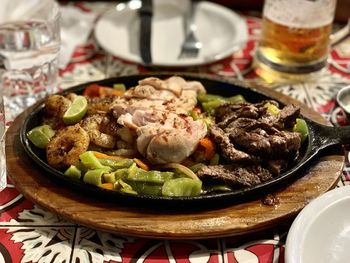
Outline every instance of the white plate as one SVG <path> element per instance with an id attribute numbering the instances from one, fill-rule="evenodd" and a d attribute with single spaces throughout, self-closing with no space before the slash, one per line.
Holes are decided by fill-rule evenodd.
<path id="1" fill-rule="evenodd" d="M 200 65 L 216 61 L 230 55 L 241 48 L 247 42 L 247 27 L 245 21 L 237 14 L 231 10 L 220 5 L 209 2 L 200 2 L 197 6 L 195 20 L 197 27 L 197 36 L 203 44 L 202 50 L 197 58 L 178 60 L 178 56 L 180 52 L 181 45 L 184 39 L 184 33 L 183 18 L 188 7 L 188 1 L 158 0 L 154 0 L 154 11 L 152 23 L 152 34 L 151 49 L 154 66 L 167 66 L 171 67 Z M 119 7 L 105 13 L 97 22 L 94 33 L 97 40 L 101 47 L 110 53 L 123 59 L 142 64 L 139 52 L 139 24 L 138 9 L 123 8 Z"/>
<path id="2" fill-rule="evenodd" d="M 340 263 L 350 262 L 349 252 L 350 244 L 350 186 L 345 186 L 330 191 L 317 198 L 311 202 L 302 210 L 293 223 L 288 234 L 286 243 L 285 258 L 286 263 Z"/>

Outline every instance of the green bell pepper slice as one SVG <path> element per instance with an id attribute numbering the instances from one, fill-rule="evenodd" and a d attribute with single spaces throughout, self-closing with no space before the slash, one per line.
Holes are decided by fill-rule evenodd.
<path id="1" fill-rule="evenodd" d="M 103 181 L 107 183 L 113 183 L 113 185 L 116 181 L 116 179 L 114 173 L 104 173 L 102 177 Z"/>
<path id="2" fill-rule="evenodd" d="M 120 160 L 104 159 L 98 158 L 98 160 L 103 166 L 107 166 L 110 167 L 115 170 L 118 169 L 124 168 L 128 168 L 135 162 L 131 159 L 124 159 Z"/>
<path id="3" fill-rule="evenodd" d="M 307 124 L 305 120 L 297 117 L 296 122 L 293 128 L 294 133 L 295 132 L 298 132 L 301 136 L 301 143 L 303 143 L 306 139 L 308 137 L 309 133 Z"/>
<path id="4" fill-rule="evenodd" d="M 83 181 L 86 183 L 98 186 L 102 184 L 103 174 L 107 173 L 110 171 L 104 168 L 99 168 L 101 169 L 88 170 L 85 174 L 83 178 Z"/>
<path id="5" fill-rule="evenodd" d="M 190 178 L 175 178 L 177 179 L 172 179 L 165 182 L 162 188 L 162 195 L 167 196 L 195 196 L 200 195 L 202 188 L 202 182 L 199 180 L 194 180 Z"/>
<path id="6" fill-rule="evenodd" d="M 124 193 L 136 195 L 138 194 L 129 184 L 125 182 L 121 179 L 119 179 L 115 184 L 115 189 L 116 189 L 121 192 Z"/>
<path id="7" fill-rule="evenodd" d="M 98 158 L 96 158 L 92 151 L 89 151 L 82 153 L 79 157 L 83 165 L 89 169 L 100 169 L 108 167 L 103 165 L 102 165 Z"/>
<path id="8" fill-rule="evenodd" d="M 246 102 L 245 98 L 242 95 L 238 94 L 239 95 L 232 96 L 227 98 L 226 100 L 231 103 L 235 104 L 239 103 Z"/>
<path id="9" fill-rule="evenodd" d="M 141 169 L 137 169 L 137 171 L 136 172 L 128 173 L 127 180 L 130 181 L 142 182 L 159 184 L 163 184 L 164 182 L 173 178 L 174 174 L 173 172 L 163 172 L 154 170 L 152 171 L 145 171 Z"/>
<path id="10" fill-rule="evenodd" d="M 50 142 L 51 138 L 55 135 L 55 131 L 48 125 L 45 124 L 45 125 L 38 126 L 30 130 L 27 134 L 28 139 L 37 147 L 42 149 L 46 148 L 47 144 Z"/>
<path id="11" fill-rule="evenodd" d="M 204 93 L 200 93 L 199 95 L 198 93 L 197 100 L 201 103 L 208 102 L 214 100 L 219 100 L 217 99 L 224 100 L 224 97 L 219 95 L 209 94 Z"/>
<path id="12" fill-rule="evenodd" d="M 75 165 L 71 165 L 64 173 L 64 175 L 68 177 L 73 179 L 78 180 L 80 179 L 82 174 L 81 170 L 78 169 Z"/>
<path id="13" fill-rule="evenodd" d="M 217 108 L 225 103 L 228 103 L 223 99 L 216 99 L 207 102 L 203 102 L 202 105 L 204 111 L 211 115 L 215 113 L 216 108 Z"/>

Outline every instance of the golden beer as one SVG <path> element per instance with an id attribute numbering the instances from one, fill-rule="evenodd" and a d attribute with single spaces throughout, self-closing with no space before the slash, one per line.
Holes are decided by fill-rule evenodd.
<path id="1" fill-rule="evenodd" d="M 321 70 L 325 66 L 329 52 L 329 37 L 331 32 L 335 6 L 335 0 L 318 0 L 314 1 L 306 0 L 295 0 L 291 1 L 285 0 L 266 0 L 265 3 L 263 16 L 261 37 L 259 43 L 258 49 L 256 53 L 257 73 L 270 82 L 274 81 L 274 74 L 276 79 L 281 77 L 293 78 L 293 73 L 299 77 L 304 74 L 307 74 Z"/>
<path id="2" fill-rule="evenodd" d="M 329 37 L 332 25 L 331 24 L 316 28 L 308 29 L 310 28 L 292 28 L 275 23 L 267 18 L 264 18 L 262 33 L 262 37 L 260 41 L 260 46 L 259 51 L 269 60 L 273 62 L 288 65 L 295 66 L 307 64 L 313 64 L 316 62 L 326 59 L 328 53 Z"/>

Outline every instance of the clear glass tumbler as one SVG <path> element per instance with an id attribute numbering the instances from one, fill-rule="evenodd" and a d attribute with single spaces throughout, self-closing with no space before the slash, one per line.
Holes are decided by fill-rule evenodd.
<path id="1" fill-rule="evenodd" d="M 56 91 L 58 79 L 58 57 L 60 45 L 59 6 L 54 0 L 40 0 L 35 3 L 31 0 L 21 0 L 15 1 L 15 6 L 10 0 L 6 0 L 5 4 L 1 6 L 0 19 L 0 66 L 4 69 L 1 75 L 1 84 L 3 92 L 6 116 L 7 120 L 12 120 L 26 108 L 47 95 Z"/>
<path id="2" fill-rule="evenodd" d="M 336 0 L 265 0 L 263 12 L 262 30 L 258 48 L 256 53 L 257 73 L 269 82 L 274 82 L 284 78 L 289 79 L 311 76 L 315 72 L 319 71 L 325 67 L 327 63 L 327 58 L 329 53 L 330 39 L 336 4 Z"/>

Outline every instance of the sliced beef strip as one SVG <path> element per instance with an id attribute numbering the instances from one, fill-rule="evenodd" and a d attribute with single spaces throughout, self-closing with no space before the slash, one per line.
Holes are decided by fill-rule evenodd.
<path id="1" fill-rule="evenodd" d="M 269 141 L 271 146 L 271 150 L 272 158 L 275 158 L 279 156 L 282 157 L 286 157 L 288 154 L 288 145 L 286 139 L 278 134 L 274 135 L 269 136 Z"/>
<path id="2" fill-rule="evenodd" d="M 301 145 L 301 138 L 299 134 L 300 133 L 292 132 L 281 131 L 273 135 L 268 136 L 267 139 L 270 145 L 270 149 L 261 149 L 260 154 L 270 154 L 270 159 L 281 158 L 287 158 L 292 156 L 296 156 L 297 153 Z M 247 141 L 246 144 L 248 144 L 250 138 L 252 133 L 245 137 L 241 136 L 241 137 L 234 140 L 237 144 L 237 145 L 241 145 L 241 141 Z M 250 148 L 245 148 L 249 152 L 250 152 Z"/>
<path id="3" fill-rule="evenodd" d="M 241 133 L 233 137 L 230 136 L 230 139 L 232 139 L 233 143 L 243 149 L 248 153 L 257 155 L 266 154 L 271 155 L 272 151 L 271 145 L 268 137 L 262 135 L 257 133 L 241 132 Z"/>
<path id="4" fill-rule="evenodd" d="M 219 107 L 216 111 L 216 121 L 219 127 L 224 128 L 237 119 L 242 118 L 259 119 L 260 121 L 279 128 L 279 129 L 286 128 L 292 128 L 294 124 L 296 119 L 300 113 L 300 107 L 292 105 L 291 104 L 284 107 L 277 116 L 269 113 L 266 110 L 265 104 L 268 103 L 278 106 L 277 102 L 273 100 L 267 100 L 262 102 L 254 104 L 245 103 L 235 104 L 225 104 Z"/>
<path id="5" fill-rule="evenodd" d="M 264 168 L 259 165 L 245 166 L 240 166 L 236 164 L 230 164 L 228 165 L 223 165 L 205 166 L 198 171 L 198 175 L 200 179 L 204 182 L 213 183 L 217 182 L 226 184 L 234 188 L 248 187 L 252 186 L 257 185 L 268 180 L 272 178 L 272 174 L 268 170 Z"/>
<path id="6" fill-rule="evenodd" d="M 265 136 L 253 131 L 254 132 L 242 132 L 234 137 L 230 135 L 231 142 L 235 145 L 240 149 L 249 154 L 264 156 L 268 155 L 270 159 L 279 158 L 283 157 L 286 158 L 295 155 L 300 147 L 301 142 L 299 134 L 290 132 L 280 132 L 274 135 Z"/>
<path id="7" fill-rule="evenodd" d="M 227 104 L 219 106 L 216 110 L 216 121 L 219 127 L 226 127 L 230 123 L 235 120 L 239 118 L 245 118 L 256 119 L 260 118 L 266 114 L 266 109 L 265 104 L 268 103 L 278 106 L 277 102 L 273 100 L 266 100 L 261 102 L 253 104 L 249 103 Z"/>
<path id="8" fill-rule="evenodd" d="M 284 138 L 286 139 L 288 151 L 289 152 L 294 154 L 298 152 L 301 146 L 301 136 L 300 134 L 296 132 L 292 132 L 282 131 L 281 133 Z"/>
<path id="9" fill-rule="evenodd" d="M 266 111 L 265 103 L 269 103 L 278 106 L 276 101 L 270 100 L 252 104 L 247 103 L 235 104 L 227 104 L 219 107 L 216 113 L 216 120 L 220 123 L 212 126 L 210 132 L 222 153 L 223 157 L 229 162 L 239 166 L 243 169 L 248 164 L 255 166 L 259 164 L 260 166 L 269 171 L 270 175 L 277 176 L 287 165 L 289 160 L 293 159 L 298 155 L 298 151 L 301 145 L 300 135 L 298 133 L 286 131 L 284 129 L 293 127 L 300 112 L 299 108 L 292 105 L 287 105 L 276 116 Z M 225 169 L 226 175 L 229 176 L 229 170 Z M 219 180 L 220 176 L 214 176 Z M 206 172 L 207 176 L 212 173 Z M 230 172 L 233 176 L 237 174 Z"/>
<path id="10" fill-rule="evenodd" d="M 293 128 L 294 125 L 297 117 L 299 116 L 300 112 L 300 108 L 290 104 L 290 105 L 285 106 L 280 112 L 278 116 L 278 122 L 280 125 L 286 129 L 291 128 Z"/>
<path id="11" fill-rule="evenodd" d="M 246 163 L 255 161 L 255 157 L 244 152 L 236 149 L 232 143 L 231 143 L 229 138 L 224 132 L 224 131 L 215 125 L 213 125 L 210 131 L 212 136 L 214 140 L 219 146 L 221 150 L 224 157 L 229 160 L 233 162 Z"/>
<path id="12" fill-rule="evenodd" d="M 264 114 L 266 115 L 261 116 L 260 121 L 269 124 L 267 125 L 273 126 L 280 130 L 293 128 L 294 124 L 295 124 L 296 120 L 300 113 L 300 107 L 299 107 L 292 105 L 288 105 L 281 109 L 281 110 L 278 115 L 274 115 L 269 113 Z"/>
<path id="13" fill-rule="evenodd" d="M 216 117 L 219 122 L 227 116 L 234 114 L 238 117 L 242 117 L 257 118 L 262 115 L 266 112 L 266 108 L 264 105 L 267 103 L 274 104 L 272 105 L 278 106 L 278 102 L 271 100 L 266 100 L 261 102 L 253 104 L 254 103 L 249 103 L 245 102 L 241 103 L 231 103 L 224 104 L 220 106 L 216 109 Z"/>
<path id="14" fill-rule="evenodd" d="M 225 127 L 231 123 L 233 121 L 239 118 L 245 118 L 256 119 L 259 117 L 259 113 L 257 108 L 252 104 L 245 103 L 242 103 L 238 104 L 225 104 L 219 107 L 216 111 L 216 123 L 217 121 L 219 127 Z"/>
<path id="15" fill-rule="evenodd" d="M 265 155 L 267 154 L 274 158 L 280 156 L 288 156 L 292 153 L 294 153 L 300 148 L 300 137 L 297 133 L 287 132 L 282 132 L 268 124 L 255 119 L 239 118 L 229 124 L 224 130 L 224 134 L 229 137 L 230 143 L 235 145 L 239 149 L 249 154 L 261 155 Z"/>
<path id="16" fill-rule="evenodd" d="M 240 129 L 244 131 L 248 132 L 259 129 L 265 131 L 265 133 L 269 134 L 269 135 L 278 133 L 279 131 L 278 129 L 274 127 L 269 124 L 258 120 L 246 118 L 239 118 L 234 121 L 233 121 L 225 128 L 224 129 L 225 132 L 230 134 L 234 134 L 239 133 L 234 129 Z"/>

